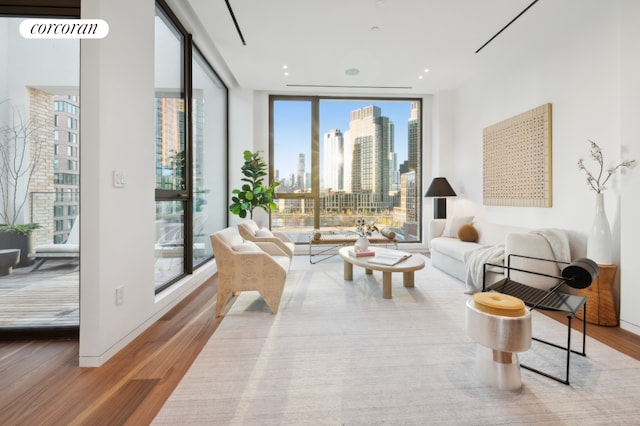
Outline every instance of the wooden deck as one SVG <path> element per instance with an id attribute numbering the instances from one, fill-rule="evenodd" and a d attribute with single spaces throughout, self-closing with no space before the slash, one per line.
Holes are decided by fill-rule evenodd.
<path id="1" fill-rule="evenodd" d="M 78 262 L 62 261 L 47 261 L 38 271 L 31 271 L 32 267 L 15 268 L 12 275 L 0 277 L 0 328 L 45 327 L 70 327 L 79 325 L 79 281 Z"/>

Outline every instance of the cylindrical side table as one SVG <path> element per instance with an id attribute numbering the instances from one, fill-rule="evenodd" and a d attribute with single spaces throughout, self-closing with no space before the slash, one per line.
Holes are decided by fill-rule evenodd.
<path id="1" fill-rule="evenodd" d="M 618 317 L 613 292 L 613 284 L 617 271 L 617 265 L 612 264 L 610 265 L 599 265 L 600 270 L 599 275 L 590 286 L 579 291 L 579 295 L 583 296 L 587 296 L 586 307 L 586 322 L 603 326 L 618 326 Z M 575 317 L 583 319 L 585 311 L 581 309 Z"/>

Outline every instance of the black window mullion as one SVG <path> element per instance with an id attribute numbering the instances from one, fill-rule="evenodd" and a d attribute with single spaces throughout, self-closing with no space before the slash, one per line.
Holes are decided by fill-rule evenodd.
<path id="1" fill-rule="evenodd" d="M 312 156 L 311 162 L 312 170 L 312 193 L 314 205 L 314 229 L 320 229 L 320 190 L 319 167 L 320 159 L 320 135 L 319 114 L 320 110 L 319 105 L 320 100 L 317 96 L 311 99 L 312 106 L 311 111 L 312 116 L 311 123 L 312 146 L 311 150 Z"/>
<path id="2" fill-rule="evenodd" d="M 181 201 L 183 210 L 183 269 L 181 274 L 156 287 L 155 291 L 156 295 L 169 287 L 184 276 L 193 272 L 193 253 L 192 210 L 193 206 L 191 188 L 192 190 L 191 177 L 192 157 L 190 153 L 191 135 L 190 127 L 191 107 L 191 57 L 192 41 L 191 36 L 168 6 L 164 0 L 156 0 L 156 4 L 164 16 L 168 19 L 176 36 L 181 37 L 181 58 L 182 62 L 181 73 L 181 86 L 180 97 L 184 103 L 184 112 L 182 119 L 184 145 L 183 149 L 184 161 L 181 172 L 183 184 L 174 189 L 166 189 L 156 188 L 155 193 L 155 201 Z"/>
<path id="3" fill-rule="evenodd" d="M 55 17 L 60 18 L 80 18 L 80 0 L 30 0 L 26 1 L 20 0 L 0 0 L 0 15 L 5 16 L 16 16 L 20 17 L 25 16 Z"/>
<path id="4" fill-rule="evenodd" d="M 187 197 L 185 201 L 184 245 L 184 271 L 187 275 L 193 272 L 193 172 L 193 163 L 192 118 L 192 54 L 193 44 L 191 34 L 187 33 L 185 39 L 183 57 L 183 83 L 185 91 L 184 97 L 185 101 L 185 125 L 185 164 L 183 172 Z"/>

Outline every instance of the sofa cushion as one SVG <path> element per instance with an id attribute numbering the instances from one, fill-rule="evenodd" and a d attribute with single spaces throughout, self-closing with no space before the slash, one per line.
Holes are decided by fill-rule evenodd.
<path id="1" fill-rule="evenodd" d="M 545 259 L 554 259 L 554 255 L 548 242 L 542 236 L 529 232 L 527 233 L 511 233 L 507 235 L 505 246 L 505 265 L 507 265 L 510 254 L 535 257 Z M 526 258 L 512 256 L 510 266 L 516 268 L 540 273 L 549 275 L 558 276 L 564 265 L 553 262 L 549 262 Z M 554 286 L 560 281 L 559 279 L 530 274 L 524 272 L 512 271 L 511 278 L 516 281 L 544 290 L 548 290 Z"/>
<path id="2" fill-rule="evenodd" d="M 455 238 L 439 237 L 431 240 L 432 251 L 436 251 L 444 255 L 457 260 L 462 263 L 464 260 L 464 253 L 469 250 L 479 247 L 479 244 L 472 242 L 465 242 Z"/>
<path id="3" fill-rule="evenodd" d="M 218 234 L 221 238 L 228 246 L 232 247 L 235 245 L 243 244 L 244 240 L 240 235 L 237 229 L 229 227 L 222 230 L 218 231 Z"/>
<path id="4" fill-rule="evenodd" d="M 273 233 L 267 228 L 265 227 L 263 227 L 255 231 L 255 236 L 259 238 L 268 237 L 273 237 Z"/>
<path id="5" fill-rule="evenodd" d="M 505 244 L 506 237 L 509 233 L 518 232 L 527 232 L 531 229 L 521 227 L 499 224 L 483 221 L 474 221 L 474 226 L 478 232 L 478 237 L 476 242 L 483 245 L 488 245 Z"/>
<path id="6" fill-rule="evenodd" d="M 244 241 L 243 243 L 234 245 L 232 246 L 232 250 L 239 252 L 261 252 L 262 250 L 261 248 L 254 243 L 250 241 Z"/>
<path id="7" fill-rule="evenodd" d="M 387 238 L 392 240 L 395 239 L 396 235 L 396 233 L 392 230 L 388 228 L 384 228 L 380 230 L 380 234 Z"/>
<path id="8" fill-rule="evenodd" d="M 445 227 L 442 236 L 452 238 L 458 238 L 458 231 L 462 225 L 472 223 L 474 216 L 454 216 L 451 218 L 446 219 Z"/>
<path id="9" fill-rule="evenodd" d="M 465 224 L 461 226 L 458 232 L 458 237 L 461 241 L 470 242 L 475 242 L 478 236 L 478 232 L 473 224 Z"/>

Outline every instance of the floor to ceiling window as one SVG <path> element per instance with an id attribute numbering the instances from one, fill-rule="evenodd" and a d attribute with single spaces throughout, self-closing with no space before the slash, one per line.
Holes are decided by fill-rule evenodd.
<path id="1" fill-rule="evenodd" d="M 228 213 L 215 200 L 226 199 L 227 189 L 227 90 L 203 56 L 192 42 L 191 37 L 163 2 L 158 2 L 156 8 L 155 41 L 155 71 L 156 93 L 155 101 L 156 131 L 155 147 L 156 187 L 155 191 L 156 203 L 155 282 L 156 292 L 162 291 L 185 274 L 189 273 L 213 256 L 209 234 L 226 226 Z"/>
<path id="2" fill-rule="evenodd" d="M 271 132 L 271 178 L 281 183 L 277 189 L 278 209 L 271 213 L 272 227 L 286 232 L 300 242 L 306 242 L 315 228 L 325 232 L 342 232 L 355 229 L 356 219 L 363 217 L 368 221 L 375 221 L 378 228 L 392 228 L 403 242 L 421 241 L 421 99 L 361 99 L 271 96 L 270 100 Z"/>
<path id="3" fill-rule="evenodd" d="M 227 200 L 227 90 L 199 50 L 194 48 L 192 63 L 192 139 L 193 143 L 192 168 L 193 182 L 192 186 L 193 238 L 193 264 L 196 266 L 211 258 L 212 252 L 210 234 L 227 226 L 228 213 L 224 204 L 218 200 Z"/>
<path id="4" fill-rule="evenodd" d="M 0 74 L 0 223 L 13 231 L 0 232 L 0 250 L 20 250 L 19 259 L 10 270 L 3 270 L 0 279 L 0 333 L 2 337 L 23 336 L 76 336 L 79 324 L 79 248 L 75 248 L 75 257 L 48 258 L 43 264 L 33 257 L 35 248 L 45 245 L 59 249 L 66 242 L 79 217 L 80 153 L 80 134 L 79 63 L 80 45 L 78 39 L 24 39 L 19 32 L 20 23 L 32 15 L 54 17 L 79 17 L 79 6 L 67 8 L 72 2 L 57 5 L 53 0 L 46 9 L 26 3 L 9 9 L 12 17 L 0 17 L 0 62 L 3 70 Z M 14 230 L 29 226 L 26 246 L 18 246 L 16 240 L 21 234 Z M 0 16 L 5 9 L 0 5 Z"/>
<path id="5" fill-rule="evenodd" d="M 186 34 L 171 16 L 166 8 L 157 5 L 155 23 L 155 72 L 156 92 L 155 99 L 156 133 L 155 137 L 156 155 L 156 224 L 157 240 L 155 244 L 155 278 L 156 289 L 190 271 L 189 266 L 185 261 L 188 254 L 190 235 L 185 230 L 190 203 L 190 195 L 187 189 L 189 175 L 187 167 L 187 125 L 186 83 L 184 69 L 186 62 L 185 54 Z"/>

